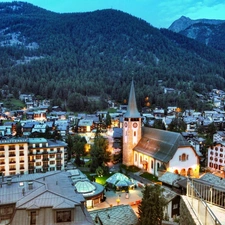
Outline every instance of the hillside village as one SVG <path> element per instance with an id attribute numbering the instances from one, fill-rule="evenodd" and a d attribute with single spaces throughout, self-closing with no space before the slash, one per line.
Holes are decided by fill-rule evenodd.
<path id="1" fill-rule="evenodd" d="M 58 106 L 53 106 L 49 112 L 50 101 L 44 101 L 38 102 L 34 100 L 34 96 L 22 94 L 20 98 L 26 105 L 26 109 L 17 110 L 9 113 L 2 102 L 1 104 L 0 147 L 0 170 L 2 174 L 1 187 L 5 183 L 10 186 L 12 182 L 16 182 L 15 177 L 21 176 L 20 180 L 27 179 L 33 174 L 38 177 L 28 185 L 28 190 L 33 190 L 33 182 L 38 182 L 38 179 L 45 179 L 44 176 L 68 176 L 59 171 L 67 171 L 78 189 L 81 178 L 85 180 L 87 187 L 91 186 L 96 187 L 97 184 L 91 183 L 81 171 L 77 170 L 68 170 L 71 162 L 68 157 L 66 138 L 69 135 L 73 135 L 78 134 L 86 138 L 88 145 L 92 144 L 97 130 L 109 140 L 109 149 L 112 156 L 117 155 L 122 151 L 126 151 L 122 140 L 124 135 L 124 121 L 129 110 L 129 104 L 116 107 L 112 100 L 108 102 L 110 108 L 114 108 L 114 113 L 109 113 L 111 120 L 111 125 L 107 127 L 105 123 L 108 111 L 99 111 L 94 114 L 77 113 L 77 115 L 64 111 Z M 213 186 L 213 192 L 217 193 L 220 186 L 221 194 L 225 191 L 222 187 L 225 181 L 225 141 L 224 143 L 225 133 L 223 127 L 225 112 L 223 109 L 224 105 L 224 92 L 219 90 L 213 90 L 206 101 L 211 101 L 214 105 L 213 110 L 201 112 L 197 112 L 194 110 L 187 110 L 183 112 L 175 106 L 166 109 L 156 108 L 152 110 L 145 108 L 140 115 L 141 127 L 152 127 L 155 120 L 161 120 L 166 129 L 175 118 L 180 118 L 186 125 L 185 131 L 181 133 L 183 139 L 187 141 L 190 150 L 187 149 L 182 155 L 178 156 L 179 160 L 172 161 L 168 164 L 164 161 L 157 158 L 153 162 L 151 157 L 145 155 L 134 148 L 134 165 L 140 168 L 142 172 L 147 171 L 158 177 L 159 182 L 164 185 L 168 189 L 165 193 L 169 200 L 170 205 L 165 213 L 169 215 L 169 220 L 176 221 L 173 219 L 179 217 L 182 207 L 186 208 L 183 204 L 186 200 L 179 194 L 188 194 L 189 178 L 192 178 L 199 188 L 202 184 L 205 188 Z M 197 131 L 199 126 L 206 128 L 213 123 L 217 127 L 217 131 L 213 135 L 213 142 L 204 152 L 206 141 L 206 136 L 199 135 Z M 99 186 L 91 198 L 86 199 L 84 191 L 83 195 L 86 200 L 82 200 L 87 208 L 94 207 L 95 204 L 100 203 L 104 195 L 102 187 Z M 224 207 L 224 194 L 222 194 L 219 202 L 216 196 L 212 199 L 205 198 L 206 201 L 215 201 L 215 204 Z M 43 138 L 47 131 L 54 134 L 51 139 Z M 180 161 L 190 162 L 187 164 L 180 168 Z M 96 213 L 92 212 L 93 219 L 96 220 Z M 137 185 L 143 185 L 144 181 L 142 179 Z M 192 148 L 197 156 L 192 155 Z M 125 164 L 129 165 L 130 162 L 125 160 Z M 193 162 L 198 167 L 192 167 Z M 153 134 L 157 131 L 153 129 Z M 43 190 L 44 195 L 47 190 Z M 185 220 L 181 216 L 180 220 Z M 162 142 L 159 138 L 158 143 Z M 127 204 L 133 205 L 133 202 Z M 195 163 L 194 159 L 198 159 Z M 18 123 L 20 126 L 18 130 Z M 153 168 L 156 167 L 157 171 Z"/>

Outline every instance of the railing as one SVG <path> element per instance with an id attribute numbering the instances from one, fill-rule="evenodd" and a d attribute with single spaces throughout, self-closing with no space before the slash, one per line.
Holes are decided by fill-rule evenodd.
<path id="1" fill-rule="evenodd" d="M 191 202 L 189 202 L 191 206 L 195 211 L 199 219 L 203 225 L 222 225 L 218 219 L 210 208 L 205 199 L 205 196 L 202 196 L 199 191 L 196 188 L 194 182 L 187 179 L 187 196 L 191 198 Z M 203 193 L 203 189 L 205 188 L 204 192 L 207 193 L 207 186 L 205 185 L 203 186 L 202 187 L 202 191 L 201 193 Z M 205 195 L 208 196 L 208 194 Z M 196 203 L 197 200 L 197 205 Z"/>

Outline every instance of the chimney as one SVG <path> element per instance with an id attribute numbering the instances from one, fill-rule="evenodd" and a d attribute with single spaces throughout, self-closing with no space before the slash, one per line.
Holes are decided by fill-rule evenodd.
<path id="1" fill-rule="evenodd" d="M 7 184 L 10 185 L 11 185 L 12 179 L 13 178 L 9 177 L 7 179 Z"/>
<path id="2" fill-rule="evenodd" d="M 28 189 L 31 190 L 33 189 L 33 183 L 34 182 L 30 181 L 28 183 Z"/>

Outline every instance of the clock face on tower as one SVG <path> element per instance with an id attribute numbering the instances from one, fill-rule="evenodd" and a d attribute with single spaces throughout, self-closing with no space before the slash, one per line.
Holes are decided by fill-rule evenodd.
<path id="1" fill-rule="evenodd" d="M 126 128 L 128 126 L 127 122 L 124 122 L 124 127 Z"/>
<path id="2" fill-rule="evenodd" d="M 133 127 L 135 128 L 139 125 L 137 123 L 133 123 Z"/>

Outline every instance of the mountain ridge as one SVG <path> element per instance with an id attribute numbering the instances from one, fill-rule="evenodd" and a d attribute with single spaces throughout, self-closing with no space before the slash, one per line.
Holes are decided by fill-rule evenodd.
<path id="1" fill-rule="evenodd" d="M 108 9 L 85 13 L 69 13 L 61 14 L 48 11 L 24 2 L 14 2 L 12 3 L 0 3 L 0 33 L 1 65 L 0 72 L 1 76 L 0 85 L 16 95 L 20 92 L 32 93 L 40 97 L 53 99 L 55 104 L 65 104 L 74 110 L 78 109 L 87 110 L 87 107 L 93 107 L 91 111 L 101 106 L 89 106 L 87 96 L 98 95 L 103 99 L 108 98 L 124 103 L 128 95 L 130 81 L 134 78 L 137 95 L 138 107 L 143 107 L 146 103 L 144 99 L 148 95 L 152 105 L 159 105 L 164 106 L 178 104 L 185 108 L 191 107 L 193 101 L 193 107 L 202 107 L 194 97 L 193 92 L 204 93 L 213 88 L 221 88 L 225 86 L 224 76 L 225 54 L 207 47 L 181 35 L 165 29 L 157 29 L 145 21 L 118 10 Z M 162 86 L 169 87 L 179 90 L 182 95 L 164 96 Z M 163 81 L 159 86 L 158 80 Z M 184 97 L 188 92 L 189 98 Z M 15 44 L 11 44 L 12 38 Z"/>

